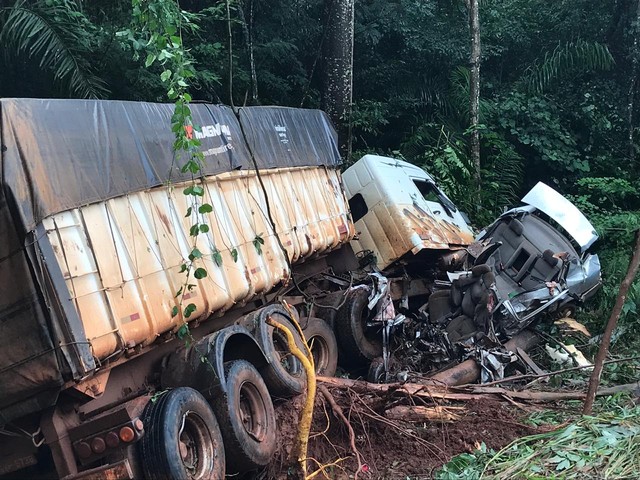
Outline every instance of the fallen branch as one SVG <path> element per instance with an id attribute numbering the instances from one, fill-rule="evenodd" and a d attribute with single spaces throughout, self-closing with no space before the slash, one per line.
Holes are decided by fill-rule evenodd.
<path id="1" fill-rule="evenodd" d="M 416 396 L 424 398 L 450 400 L 460 400 L 464 401 L 474 399 L 478 397 L 472 394 L 452 392 L 447 386 L 424 385 L 420 384 L 405 383 L 375 384 L 364 381 L 333 377 L 317 377 L 317 381 L 335 388 L 350 389 L 356 392 L 361 393 L 396 394 L 408 396 Z"/>
<path id="2" fill-rule="evenodd" d="M 423 422 L 430 421 L 451 422 L 458 421 L 461 417 L 456 413 L 467 410 L 463 407 L 446 407 L 436 406 L 432 407 L 420 406 L 395 406 L 385 411 L 384 416 L 389 419 L 410 422 Z"/>
<path id="3" fill-rule="evenodd" d="M 585 365 L 583 366 L 577 366 L 540 374 L 530 374 L 516 375 L 493 381 L 482 384 L 480 386 L 491 386 L 518 380 L 530 380 L 552 376 L 575 371 L 593 368 L 593 365 Z M 620 363 L 628 361 L 639 360 L 640 356 L 634 356 L 632 357 L 625 357 L 625 358 L 609 360 L 604 362 L 604 365 L 611 364 Z M 459 387 L 479 386 L 475 384 L 467 384 L 466 385 L 462 385 Z"/>
<path id="4" fill-rule="evenodd" d="M 503 395 L 515 399 L 535 401 L 581 400 L 585 399 L 586 395 L 584 392 L 556 392 L 534 391 L 514 391 L 499 387 L 475 386 L 465 387 L 465 390 L 469 390 L 474 394 L 481 394 Z M 620 385 L 603 389 L 596 392 L 596 396 L 609 396 L 618 393 L 635 391 L 640 390 L 640 382 L 636 382 L 630 384 Z"/>
<path id="5" fill-rule="evenodd" d="M 349 435 L 349 444 L 352 452 L 356 457 L 358 464 L 357 470 L 354 475 L 354 479 L 357 479 L 363 465 L 361 460 L 361 456 L 355 444 L 355 433 L 349 421 L 345 416 L 342 410 L 335 400 L 333 396 L 324 385 L 319 385 L 318 389 L 331 406 L 332 410 L 337 417 L 342 420 L 348 431 Z"/>
<path id="6" fill-rule="evenodd" d="M 585 393 L 577 392 L 514 391 L 505 388 L 482 385 L 473 385 L 453 387 L 445 387 L 406 383 L 402 384 L 397 383 L 391 384 L 374 384 L 363 381 L 340 378 L 326 377 L 317 377 L 317 381 L 335 388 L 349 389 L 362 394 L 395 394 L 426 399 L 458 400 L 463 401 L 474 400 L 483 398 L 499 399 L 503 396 L 507 396 L 513 399 L 536 401 L 579 400 L 585 399 Z M 607 396 L 622 392 L 640 391 L 640 382 L 601 389 L 597 392 L 597 396 Z"/>
<path id="7" fill-rule="evenodd" d="M 640 229 L 636 233 L 636 242 L 627 273 L 621 284 L 617 298 L 604 332 L 600 347 L 597 354 L 594 364 L 594 369 L 591 376 L 586 396 L 583 410 L 583 414 L 587 415 L 591 414 L 595 396 L 598 388 L 603 367 L 603 363 L 608 351 L 613 331 L 617 324 L 626 301 L 627 294 L 640 267 Z"/>

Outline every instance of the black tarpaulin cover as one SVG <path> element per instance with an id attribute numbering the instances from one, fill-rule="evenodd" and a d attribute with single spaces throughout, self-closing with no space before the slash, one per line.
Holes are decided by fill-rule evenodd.
<path id="1" fill-rule="evenodd" d="M 188 178 L 179 172 L 180 160 L 175 161 L 172 147 L 174 136 L 170 129 L 173 105 L 135 102 L 110 101 L 19 99 L 1 99 L 3 153 L 2 157 L 3 187 L 16 206 L 27 232 L 47 216 L 81 206 L 160 185 L 170 179 L 177 182 Z M 239 125 L 232 110 L 228 107 L 197 104 L 192 106 L 194 122 L 202 127 L 202 132 L 190 132 L 200 137 L 206 162 L 203 174 L 210 175 L 240 167 L 243 158 L 248 155 Z"/>
<path id="2" fill-rule="evenodd" d="M 18 99 L 0 99 L 0 352 L 0 425 L 12 419 L 41 409 L 55 402 L 59 388 L 87 364 L 71 365 L 64 349 L 87 343 L 83 333 L 73 329 L 69 315 L 56 306 L 70 298 L 63 281 L 55 285 L 51 278 L 61 275 L 58 265 L 36 249 L 48 238 L 33 231 L 45 217 L 70 209 L 162 185 L 168 181 L 178 182 L 186 178 L 180 175 L 172 150 L 174 136 L 171 130 L 172 105 L 115 101 Z M 260 168 L 327 165 L 334 166 L 339 163 L 335 132 L 323 112 L 275 107 L 249 107 L 240 109 L 241 126 L 230 107 L 194 103 L 191 107 L 197 128 L 188 132 L 201 140 L 206 163 L 204 174 L 211 175 L 239 168 L 254 169 L 248 143 Z"/>
<path id="3" fill-rule="evenodd" d="M 337 136 L 326 114 L 319 110 L 309 110 L 281 107 L 250 107 L 239 109 L 239 117 L 248 143 L 254 153 L 258 168 L 269 168 L 285 166 L 308 165 L 337 165 L 341 162 L 337 144 Z"/>

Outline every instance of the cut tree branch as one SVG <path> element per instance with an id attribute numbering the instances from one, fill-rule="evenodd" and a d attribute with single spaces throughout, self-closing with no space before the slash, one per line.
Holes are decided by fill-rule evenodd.
<path id="1" fill-rule="evenodd" d="M 608 352 L 612 334 L 616 326 L 627 298 L 627 295 L 640 265 L 640 229 L 636 233 L 636 242 L 632 257 L 627 274 L 621 284 L 616 302 L 606 326 L 602 341 L 594 363 L 594 369 L 591 376 L 587 392 L 583 410 L 583 414 L 587 415 L 591 414 L 596 392 L 598 388 L 603 367 L 604 360 Z"/>

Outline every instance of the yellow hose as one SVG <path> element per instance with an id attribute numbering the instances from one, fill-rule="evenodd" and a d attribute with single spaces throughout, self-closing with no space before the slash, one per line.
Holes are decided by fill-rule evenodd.
<path id="1" fill-rule="evenodd" d="M 283 332 L 287 339 L 288 347 L 291 352 L 301 363 L 305 370 L 307 378 L 307 395 L 304 407 L 300 416 L 300 423 L 297 440 L 297 445 L 294 454 L 297 454 L 297 461 L 303 478 L 307 479 L 307 456 L 309 436 L 312 420 L 316 390 L 316 384 L 315 369 L 313 357 L 307 344 L 303 334 L 294 317 L 291 315 L 292 320 L 302 338 L 303 342 L 305 346 L 306 354 L 298 347 L 291 331 L 285 326 L 274 320 L 269 316 L 266 321 L 267 324 Z M 285 306 L 291 314 L 291 310 L 289 306 L 285 304 Z"/>

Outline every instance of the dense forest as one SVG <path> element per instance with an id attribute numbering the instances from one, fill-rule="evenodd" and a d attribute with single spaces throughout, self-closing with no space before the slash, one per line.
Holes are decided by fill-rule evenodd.
<path id="1" fill-rule="evenodd" d="M 469 3 L 458 0 L 361 0 L 354 3 L 353 40 L 353 102 L 346 129 L 353 144 L 348 163 L 367 151 L 401 157 L 429 170 L 478 227 L 486 224 L 541 179 L 568 195 L 594 223 L 601 237 L 599 248 L 606 283 L 594 311 L 582 313 L 600 327 L 610 308 L 629 259 L 633 231 L 640 226 L 640 115 L 638 89 L 640 50 L 640 2 L 636 0 L 480 0 L 479 9 L 481 51 L 479 119 L 476 127 L 470 129 L 471 47 Z M 327 105 L 323 96 L 326 69 L 325 54 L 332 11 L 339 8 L 342 0 L 237 0 L 219 1 L 183 0 L 184 20 L 194 27 L 181 32 L 196 70 L 189 89 L 193 99 L 233 105 L 283 105 L 322 108 Z M 0 0 L 0 97 L 79 97 L 154 101 L 168 101 L 157 64 L 147 67 L 144 55 L 136 55 L 136 40 L 121 34 L 132 23 L 132 3 L 128 0 L 85 2 L 78 0 Z M 629 338 L 640 331 L 635 311 L 640 304 L 640 289 L 636 283 L 625 308 L 618 336 Z M 481 172 L 479 189 L 469 142 L 475 132 L 479 132 Z"/>

